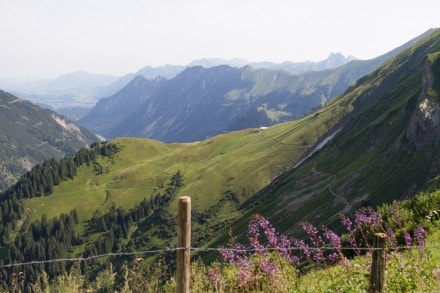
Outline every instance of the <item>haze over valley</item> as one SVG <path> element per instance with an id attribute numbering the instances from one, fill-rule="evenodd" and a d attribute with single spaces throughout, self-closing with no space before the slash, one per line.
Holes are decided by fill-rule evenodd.
<path id="1" fill-rule="evenodd" d="M 440 168 L 440 30 L 438 24 L 439 1 L 369 3 L 310 1 L 306 3 L 253 1 L 147 1 L 111 2 L 81 1 L 0 2 L 0 18 L 11 26 L 1 26 L 0 77 L 0 292 L 173 292 L 181 290 L 181 261 L 175 257 L 180 253 L 190 253 L 191 277 L 189 286 L 193 292 L 361 292 L 366 291 L 403 292 L 408 291 L 435 292 L 439 283 Z M 183 195 L 191 198 L 191 245 L 178 244 L 182 235 L 177 230 Z M 387 272 L 381 285 L 375 281 L 375 254 L 381 249 Z M 385 249 L 377 248 L 379 238 L 383 240 Z"/>

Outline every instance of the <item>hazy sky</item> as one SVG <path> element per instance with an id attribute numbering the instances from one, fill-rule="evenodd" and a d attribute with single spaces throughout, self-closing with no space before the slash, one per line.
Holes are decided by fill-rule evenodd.
<path id="1" fill-rule="evenodd" d="M 0 0 L 0 78 L 15 77 L 52 77 L 77 70 L 118 75 L 134 72 L 146 65 L 157 66 L 166 64 L 185 65 L 195 59 L 206 58 L 244 58 L 250 61 L 291 61 L 320 60 L 326 58 L 330 52 L 340 52 L 363 59 L 375 57 L 392 49 L 433 27 L 440 27 L 440 0 L 397 1 L 371 0 L 174 0 Z"/>

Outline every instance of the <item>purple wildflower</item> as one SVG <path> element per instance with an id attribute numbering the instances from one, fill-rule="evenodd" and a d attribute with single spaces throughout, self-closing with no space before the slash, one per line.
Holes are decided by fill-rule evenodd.
<path id="1" fill-rule="evenodd" d="M 259 239 L 260 234 L 259 231 L 259 224 L 261 218 L 263 218 L 259 215 L 253 215 L 250 220 L 248 226 L 248 237 L 250 241 L 250 245 L 257 251 L 261 253 L 264 251 L 264 247 L 260 244 Z"/>
<path id="2" fill-rule="evenodd" d="M 357 248 L 357 245 L 356 240 L 354 236 L 350 236 L 347 240 L 347 241 L 351 246 L 353 248 Z"/>
<path id="3" fill-rule="evenodd" d="M 415 238 L 416 236 L 417 245 L 420 246 L 424 246 L 425 244 L 426 237 L 426 233 L 424 228 L 423 226 L 419 226 L 415 229 L 414 234 Z"/>
<path id="4" fill-rule="evenodd" d="M 422 258 L 423 250 L 424 245 L 425 247 L 426 234 L 425 230 L 423 226 L 419 226 L 415 229 L 414 234 L 417 243 L 417 247 L 419 252 L 420 258 Z"/>
<path id="5" fill-rule="evenodd" d="M 317 263 L 319 263 L 323 260 L 322 256 L 322 252 L 319 248 L 318 251 L 317 249 L 313 256 L 313 260 Z"/>
<path id="6" fill-rule="evenodd" d="M 303 240 L 297 240 L 297 238 L 294 242 L 295 246 L 300 248 L 303 252 L 307 259 L 310 259 L 311 255 L 311 252 L 308 245 L 307 246 Z"/>
<path id="7" fill-rule="evenodd" d="M 398 206 L 395 204 L 393 204 L 390 209 L 390 212 L 392 216 L 393 220 L 394 220 L 398 227 L 402 227 L 402 220 L 399 214 Z"/>
<path id="8" fill-rule="evenodd" d="M 338 259 L 339 255 L 335 252 L 331 253 L 333 254 L 328 255 L 328 259 L 330 262 L 331 263 L 336 263 Z"/>
<path id="9" fill-rule="evenodd" d="M 232 263 L 235 257 L 235 255 L 233 251 L 229 249 L 224 249 L 226 250 L 220 250 L 219 252 L 222 256 L 225 261 L 229 263 Z"/>
<path id="10" fill-rule="evenodd" d="M 341 220 L 341 222 L 346 229 L 350 232 L 354 231 L 353 226 L 353 224 L 351 220 L 343 214 L 340 214 L 339 216 Z"/>
<path id="11" fill-rule="evenodd" d="M 404 234 L 404 238 L 406 247 L 410 247 L 412 244 L 412 239 L 411 235 L 407 232 L 405 230 Z"/>
<path id="12" fill-rule="evenodd" d="M 381 217 L 373 208 L 370 207 L 366 208 L 364 207 L 360 209 L 355 213 L 355 222 L 358 227 L 365 226 L 373 226 L 371 227 L 380 226 L 383 222 L 383 221 Z"/>
<path id="13" fill-rule="evenodd" d="M 291 254 L 291 246 L 292 244 L 290 240 L 284 235 L 283 235 L 279 238 L 278 243 L 278 247 L 277 245 L 278 250 L 284 259 L 290 263 L 294 263 L 295 261 Z"/>
<path id="14" fill-rule="evenodd" d="M 312 241 L 313 246 L 317 248 L 322 246 L 324 243 L 322 240 L 321 236 L 318 235 L 318 229 L 310 223 L 304 222 L 300 224 L 302 227 L 310 237 L 311 243 Z"/>
<path id="15" fill-rule="evenodd" d="M 217 290 L 224 287 L 224 284 L 221 279 L 220 275 L 218 271 L 211 268 L 208 268 L 208 272 L 207 270 L 208 276 L 211 282 Z"/>
<path id="16" fill-rule="evenodd" d="M 374 208 L 369 207 L 367 209 L 369 213 L 370 223 L 372 226 L 376 226 L 378 227 L 382 225 L 383 221 L 382 217 L 373 209 Z"/>
<path id="17" fill-rule="evenodd" d="M 231 249 L 224 249 L 220 250 L 220 253 L 225 261 L 229 263 L 243 262 L 241 261 L 246 260 L 247 260 L 247 257 L 245 248 L 242 244 L 234 242 L 231 245 Z"/>
<path id="18" fill-rule="evenodd" d="M 249 270 L 244 270 L 240 269 L 237 274 L 237 280 L 240 287 L 245 287 L 249 281 L 252 277 L 252 272 Z"/>
<path id="19" fill-rule="evenodd" d="M 303 247 L 303 251 L 306 256 L 306 257 L 310 258 L 312 253 L 312 252 L 309 247 L 308 245 L 304 245 Z"/>
<path id="20" fill-rule="evenodd" d="M 259 222 L 254 221 L 251 219 L 248 226 L 248 236 L 252 237 L 257 238 L 260 236 L 258 227 L 257 223 Z"/>
<path id="21" fill-rule="evenodd" d="M 341 246 L 341 244 L 340 237 L 335 233 L 331 230 L 330 229 L 326 229 L 325 234 L 324 232 L 325 237 L 329 240 L 331 245 L 335 248 L 340 248 Z"/>
<path id="22" fill-rule="evenodd" d="M 307 222 L 302 222 L 304 223 L 301 223 L 302 228 L 304 229 L 307 234 L 312 238 L 318 235 L 318 229 L 314 226 L 311 224 Z"/>
<path id="23" fill-rule="evenodd" d="M 367 225 L 369 221 L 369 218 L 365 215 L 366 209 L 364 208 L 362 208 L 357 211 L 356 210 L 355 217 L 355 222 L 357 227 L 364 226 L 362 225 Z"/>
<path id="24" fill-rule="evenodd" d="M 260 228 L 264 232 L 270 247 L 275 248 L 277 247 L 278 238 L 275 230 L 272 226 L 269 221 L 260 215 L 254 215 L 251 219 L 248 226 L 248 237 L 250 241 L 251 246 L 258 252 L 263 253 L 264 251 L 264 245 L 261 244 L 259 240 L 260 232 Z"/>
<path id="25" fill-rule="evenodd" d="M 270 246 L 274 248 L 277 247 L 277 243 L 278 241 L 276 233 L 275 228 L 274 229 L 268 220 L 267 220 L 263 217 L 261 217 L 259 223 L 260 226 L 263 230 L 265 234 Z"/>
<path id="26" fill-rule="evenodd" d="M 269 276 L 271 277 L 274 276 L 277 270 L 277 269 L 274 263 L 271 262 L 265 258 L 260 261 L 260 266 L 261 270 Z"/>
<path id="27" fill-rule="evenodd" d="M 295 255 L 293 255 L 292 258 L 291 263 L 295 265 L 297 266 L 295 267 L 299 267 L 300 265 L 300 259 Z"/>
<path id="28" fill-rule="evenodd" d="M 398 248 L 397 247 L 397 241 L 393 231 L 391 228 L 388 228 L 386 232 L 387 235 L 389 240 L 390 240 L 391 246 L 394 249 Z"/>

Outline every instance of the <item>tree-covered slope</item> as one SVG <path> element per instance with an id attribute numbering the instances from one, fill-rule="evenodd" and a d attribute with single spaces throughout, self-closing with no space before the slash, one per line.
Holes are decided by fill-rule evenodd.
<path id="1" fill-rule="evenodd" d="M 81 148 L 90 145 L 91 142 L 98 140 L 96 136 L 86 129 L 78 126 L 65 118 L 51 111 L 43 109 L 27 101 L 18 98 L 0 90 L 0 190 L 4 189 L 16 181 L 20 175 L 37 163 L 40 163 L 52 157 L 60 158 L 68 154 L 72 154 Z"/>

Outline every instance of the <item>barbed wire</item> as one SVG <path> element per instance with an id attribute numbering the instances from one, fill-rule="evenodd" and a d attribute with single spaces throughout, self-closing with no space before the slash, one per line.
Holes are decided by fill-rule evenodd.
<path id="1" fill-rule="evenodd" d="M 274 251 L 288 251 L 299 250 L 297 251 L 306 250 L 314 251 L 333 250 L 348 250 L 367 251 L 384 250 L 391 251 L 407 249 L 411 249 L 415 246 L 402 246 L 391 248 L 356 247 L 335 247 L 325 246 L 323 247 L 301 247 L 279 248 L 274 247 L 254 248 L 212 248 L 182 247 L 178 247 L 172 248 L 166 247 L 162 249 L 140 251 L 128 252 L 108 253 L 84 257 L 72 258 L 64 258 L 44 260 L 35 260 L 26 262 L 12 263 L 4 265 L 0 265 L 0 269 L 7 268 L 30 265 L 35 265 L 59 262 L 85 262 L 104 257 L 127 256 L 132 256 L 150 254 L 158 254 L 170 252 L 175 252 L 181 250 L 188 250 L 198 252 L 210 252 L 215 251 L 219 252 L 223 251 L 240 252 L 251 252 Z M 424 248 L 440 248 L 440 245 L 425 245 Z"/>

